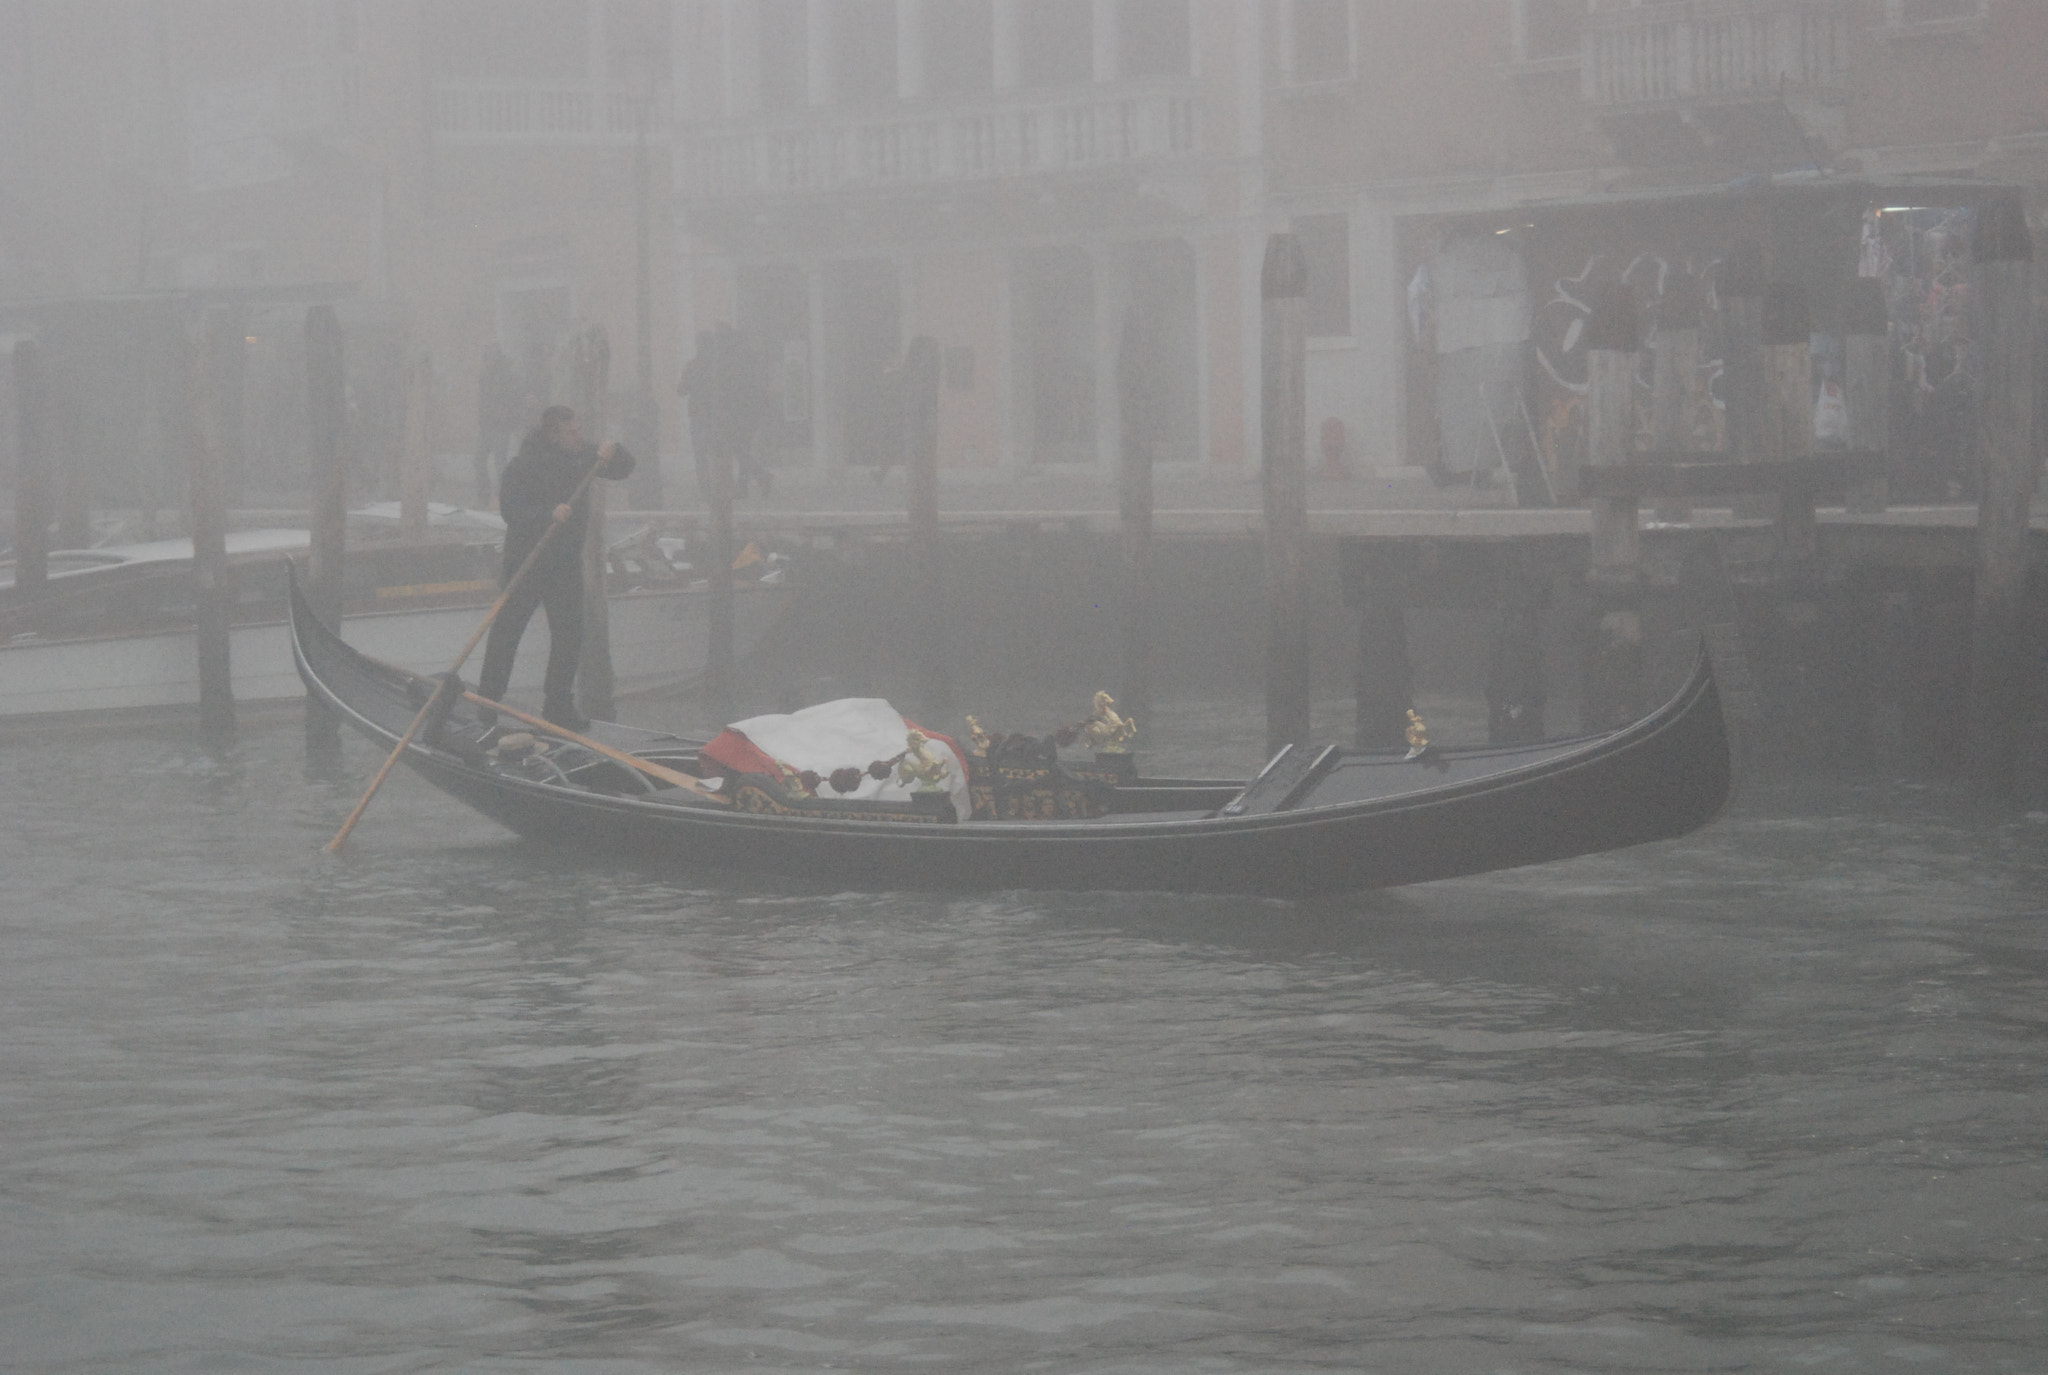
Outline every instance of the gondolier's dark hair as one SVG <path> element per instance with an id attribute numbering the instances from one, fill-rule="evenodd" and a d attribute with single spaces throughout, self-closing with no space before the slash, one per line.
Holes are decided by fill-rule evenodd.
<path id="1" fill-rule="evenodd" d="M 539 418 L 539 428 L 545 433 L 550 433 L 564 423 L 574 418 L 575 413 L 572 408 L 562 405 L 550 405 L 544 409 Z"/>

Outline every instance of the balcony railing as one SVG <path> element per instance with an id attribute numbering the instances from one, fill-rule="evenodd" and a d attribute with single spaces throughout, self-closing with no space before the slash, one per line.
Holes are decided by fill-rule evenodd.
<path id="1" fill-rule="evenodd" d="M 1581 71 L 1586 100 L 1607 106 L 1740 98 L 1783 93 L 1795 87 L 1808 93 L 1837 90 L 1847 82 L 1852 7 L 1844 0 L 1693 0 L 1610 12 L 1589 17 L 1583 30 Z"/>
<path id="2" fill-rule="evenodd" d="M 437 137 L 446 142 L 529 144 L 631 143 L 636 136 L 642 100 L 631 93 L 582 85 L 498 85 L 442 83 L 433 90 L 434 129 Z M 657 96 L 648 115 L 649 138 L 664 139 L 668 128 L 666 102 Z"/>
<path id="3" fill-rule="evenodd" d="M 835 111 L 828 121 L 816 117 L 706 132 L 692 140 L 689 163 L 693 192 L 708 197 L 791 194 L 1007 178 L 1182 159 L 1199 155 L 1195 98 L 1185 88 L 991 105 L 880 118 L 849 117 Z"/>

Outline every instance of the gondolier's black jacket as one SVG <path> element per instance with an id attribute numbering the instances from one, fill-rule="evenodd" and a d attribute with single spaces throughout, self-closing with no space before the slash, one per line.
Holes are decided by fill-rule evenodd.
<path id="1" fill-rule="evenodd" d="M 562 449 L 540 430 L 531 431 L 501 476 L 500 511 L 507 524 L 500 583 L 510 579 L 551 524 L 555 508 L 569 499 L 597 459 L 595 447 L 574 451 Z M 576 501 L 566 526 L 553 536 L 530 577 L 546 577 L 569 568 L 580 569 L 581 552 L 589 515 L 588 491 Z M 602 479 L 619 480 L 631 475 L 636 465 L 635 457 L 621 444 L 599 472 Z"/>

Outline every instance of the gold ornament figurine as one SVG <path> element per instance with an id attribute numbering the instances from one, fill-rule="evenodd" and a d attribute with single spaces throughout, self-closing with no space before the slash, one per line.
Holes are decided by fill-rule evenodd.
<path id="1" fill-rule="evenodd" d="M 972 753 L 978 756 L 986 756 L 994 741 L 993 737 L 984 730 L 976 717 L 968 715 L 965 719 L 970 731 Z"/>
<path id="2" fill-rule="evenodd" d="M 920 731 L 912 730 L 906 736 L 906 750 L 897 767 L 897 781 L 920 793 L 945 791 L 951 768 L 949 762 L 928 748 L 928 737 Z"/>
<path id="3" fill-rule="evenodd" d="M 1405 737 L 1409 746 L 1408 759 L 1417 759 L 1430 748 L 1426 724 L 1412 708 L 1406 711 Z"/>
<path id="4" fill-rule="evenodd" d="M 1096 753 L 1124 753 L 1128 742 L 1135 737 L 1138 728 L 1134 720 L 1127 720 L 1116 712 L 1113 698 L 1104 690 L 1094 694 L 1091 717 L 1081 725 L 1081 732 Z"/>

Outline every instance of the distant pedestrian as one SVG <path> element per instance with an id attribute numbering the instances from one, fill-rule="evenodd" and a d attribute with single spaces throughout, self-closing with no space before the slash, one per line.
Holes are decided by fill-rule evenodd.
<path id="1" fill-rule="evenodd" d="M 499 505 L 507 526 L 500 584 L 508 583 L 554 523 L 562 523 L 497 615 L 488 637 L 479 690 L 484 698 L 501 701 L 508 686 L 519 641 L 535 609 L 545 607 L 551 646 L 545 676 L 543 716 L 570 730 L 585 730 L 590 723 L 575 710 L 574 683 L 581 648 L 584 603 L 583 546 L 589 515 L 588 492 L 578 490 L 594 465 L 603 479 L 620 480 L 632 474 L 635 457 L 613 441 L 594 448 L 586 443 L 574 412 L 566 406 L 549 406 L 503 473 Z"/>

